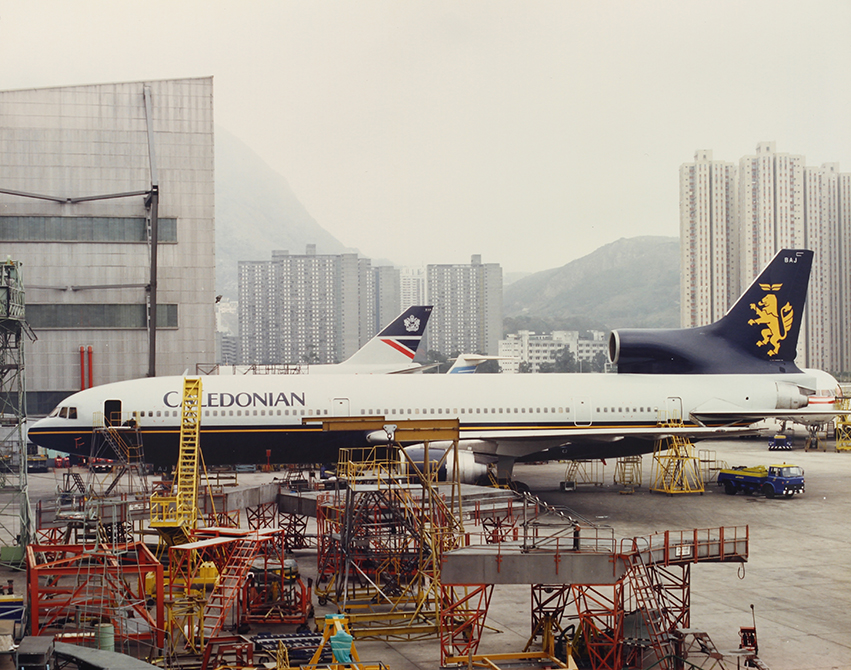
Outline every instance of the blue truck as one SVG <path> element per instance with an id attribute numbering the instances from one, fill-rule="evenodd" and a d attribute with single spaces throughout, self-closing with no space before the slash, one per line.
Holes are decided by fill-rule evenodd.
<path id="1" fill-rule="evenodd" d="M 780 465 L 758 466 L 751 467 L 741 466 L 720 470 L 717 479 L 718 485 L 724 487 L 725 493 L 732 496 L 741 491 L 747 494 L 762 494 L 769 498 L 780 496 L 790 498 L 805 491 L 804 471 L 801 467 L 784 463 Z"/>

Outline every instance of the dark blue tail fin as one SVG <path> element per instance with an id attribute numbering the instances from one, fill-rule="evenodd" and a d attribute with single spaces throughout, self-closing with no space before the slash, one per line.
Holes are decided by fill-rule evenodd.
<path id="1" fill-rule="evenodd" d="M 723 318 L 712 324 L 698 328 L 666 330 L 614 330 L 610 339 L 610 355 L 621 373 L 690 374 L 698 373 L 713 374 L 800 372 L 794 362 L 814 252 L 807 250 L 784 250 L 779 252 Z"/>

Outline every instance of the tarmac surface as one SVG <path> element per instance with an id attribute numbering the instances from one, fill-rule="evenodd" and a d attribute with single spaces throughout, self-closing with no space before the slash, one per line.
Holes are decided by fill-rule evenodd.
<path id="1" fill-rule="evenodd" d="M 649 492 L 651 456 L 643 458 L 643 485 L 628 495 L 621 494 L 622 486 L 613 484 L 614 463 L 609 462 L 603 472 L 603 486 L 581 485 L 574 491 L 560 491 L 566 463 L 516 465 L 515 477 L 531 486 L 532 492 L 550 504 L 612 529 L 617 540 L 669 530 L 684 530 L 749 525 L 750 551 L 746 565 L 699 563 L 691 568 L 691 626 L 708 632 L 719 651 L 737 649 L 740 626 L 752 626 L 755 618 L 761 659 L 772 670 L 812 669 L 819 670 L 851 668 L 851 522 L 851 453 L 803 450 L 803 436 L 797 436 L 793 451 L 768 451 L 766 439 L 700 442 L 699 449 L 714 450 L 716 457 L 732 466 L 790 462 L 805 468 L 806 493 L 791 499 L 767 499 L 761 496 L 727 495 L 713 483 L 707 484 L 705 493 L 669 495 Z M 496 586 L 478 654 L 520 652 L 527 643 L 531 625 L 531 598 L 529 586 Z M 382 642 L 362 641 L 355 644 L 362 661 L 382 661 L 390 670 L 430 670 L 439 666 L 440 652 L 438 640 Z M 60 478 L 49 473 L 29 475 L 31 498 L 51 498 Z M 316 571 L 315 551 L 303 550 L 295 554 L 304 580 Z M 239 474 L 240 485 L 270 481 L 271 474 Z M 0 572 L 0 583 L 11 578 L 23 588 L 23 573 Z M 316 607 L 317 617 L 334 611 L 331 606 Z"/>

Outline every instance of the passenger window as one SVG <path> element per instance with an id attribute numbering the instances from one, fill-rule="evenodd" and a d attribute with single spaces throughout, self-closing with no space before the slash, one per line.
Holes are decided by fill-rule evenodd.
<path id="1" fill-rule="evenodd" d="M 156 416 L 159 417 L 161 416 L 161 412 L 160 411 L 156 411 Z M 209 412 L 205 412 L 206 415 Z"/>

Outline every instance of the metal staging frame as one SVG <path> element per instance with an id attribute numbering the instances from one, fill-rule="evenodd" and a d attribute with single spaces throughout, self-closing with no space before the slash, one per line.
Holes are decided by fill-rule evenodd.
<path id="1" fill-rule="evenodd" d="M 19 262 L 8 260 L 0 263 L 0 545 L 7 547 L 18 545 L 13 559 L 8 553 L 5 558 L 9 562 L 18 565 L 23 561 L 22 549 L 34 535 L 27 481 L 27 452 L 23 429 L 27 414 L 26 401 L 24 347 L 26 339 L 36 339 L 25 318 L 25 294 Z"/>
<path id="2" fill-rule="evenodd" d="M 409 420 L 388 424 L 380 417 L 321 420 L 324 430 L 361 428 L 386 431 L 389 445 L 365 450 L 341 450 L 337 476 L 345 485 L 344 492 L 322 496 L 317 502 L 318 552 L 318 572 L 317 593 L 320 605 L 332 600 L 349 617 L 352 635 L 359 639 L 414 639 L 437 636 L 441 603 L 440 568 L 443 553 L 460 545 L 463 540 L 460 485 L 457 468 L 447 476 L 450 488 L 448 499 L 438 492 L 438 475 L 451 450 L 457 450 L 458 420 Z M 401 442 L 423 442 L 425 454 L 422 465 L 413 462 L 400 447 Z M 437 441 L 452 443 L 452 449 L 434 450 L 435 458 L 429 458 L 429 443 Z M 350 613 L 355 608 L 362 608 L 364 613 Z"/>
<path id="3" fill-rule="evenodd" d="M 748 556 L 749 532 L 747 526 L 662 533 L 623 541 L 617 559 L 627 568 L 624 576 L 612 585 L 571 585 L 571 595 L 584 647 L 594 670 L 619 670 L 624 667 L 657 667 L 661 670 L 675 670 L 681 666 L 682 651 L 678 631 L 690 628 L 690 576 L 692 564 L 699 562 L 746 562 Z"/>
<path id="4" fill-rule="evenodd" d="M 88 489 L 92 495 L 106 498 L 115 491 L 146 498 L 150 496 L 141 434 L 138 428 L 138 422 L 132 418 L 120 426 L 121 416 L 113 417 L 105 417 L 99 413 L 94 416 L 95 429 L 93 429 L 89 464 L 95 463 L 97 458 L 111 458 L 113 453 L 117 459 L 110 474 L 112 478 L 99 479 L 90 467 Z M 119 485 L 124 478 L 124 487 Z"/>
<path id="5" fill-rule="evenodd" d="M 142 542 L 133 542 L 125 544 L 49 545 L 30 544 L 27 548 L 28 592 L 32 635 L 61 633 L 65 640 L 73 640 L 79 644 L 95 644 L 95 624 L 110 622 L 114 627 L 115 639 L 122 647 L 132 641 L 147 641 L 156 651 L 164 646 L 164 596 L 163 567 Z M 152 603 L 148 597 L 145 586 L 149 574 L 153 582 Z"/>
<path id="6" fill-rule="evenodd" d="M 846 397 L 840 403 L 839 410 L 848 410 L 848 413 L 837 417 L 835 430 L 836 440 L 836 451 L 851 451 L 851 398 Z"/>
<path id="7" fill-rule="evenodd" d="M 533 637 L 539 632 L 552 642 L 552 630 L 567 631 L 573 625 L 580 635 L 578 645 L 594 670 L 621 670 L 625 667 L 656 667 L 662 670 L 679 670 L 683 651 L 681 647 L 682 632 L 690 627 L 690 581 L 692 565 L 699 562 L 747 562 L 750 531 L 745 527 L 721 527 L 675 532 L 671 531 L 609 543 L 605 537 L 588 537 L 578 534 L 573 542 L 557 543 L 554 538 L 537 540 L 534 546 L 465 547 L 444 557 L 443 589 L 453 586 L 479 587 L 465 583 L 473 565 L 480 566 L 486 581 L 492 584 L 516 584 L 531 576 L 552 575 L 552 582 L 532 585 L 533 614 L 532 623 Z M 473 638 L 484 615 L 473 607 L 467 613 L 462 606 L 454 609 L 447 596 L 443 606 L 454 614 L 441 635 L 446 644 L 442 649 L 442 661 L 464 662 L 464 653 L 472 654 L 479 642 Z M 455 636 L 454 631 L 465 631 L 464 647 Z"/>
<path id="8" fill-rule="evenodd" d="M 296 574 L 287 570 L 283 528 L 251 531 L 228 528 L 207 528 L 196 530 L 192 542 L 173 545 L 169 548 L 168 615 L 169 646 L 166 651 L 169 659 L 188 653 L 201 653 L 207 643 L 219 636 L 228 620 L 238 623 L 249 621 L 305 624 L 310 607 L 310 587 L 305 588 Z"/>
<path id="9" fill-rule="evenodd" d="M 658 439 L 654 446 L 653 458 L 651 470 L 651 481 L 650 490 L 665 493 L 669 495 L 683 493 L 704 493 L 704 484 L 694 446 L 688 439 L 677 435 L 671 435 L 666 438 Z M 669 421 L 662 426 L 683 427 L 682 422 Z"/>

